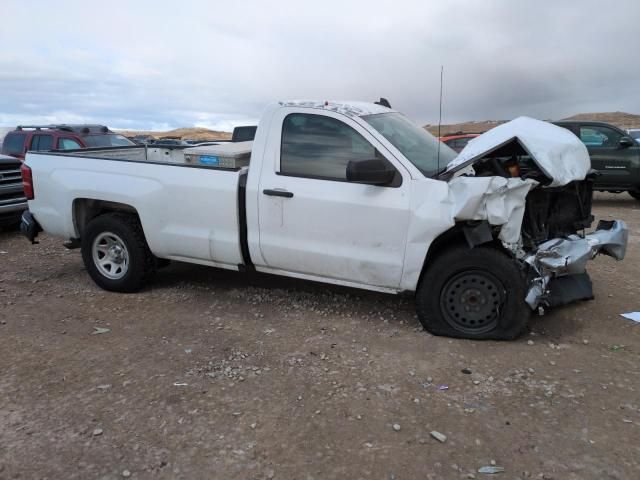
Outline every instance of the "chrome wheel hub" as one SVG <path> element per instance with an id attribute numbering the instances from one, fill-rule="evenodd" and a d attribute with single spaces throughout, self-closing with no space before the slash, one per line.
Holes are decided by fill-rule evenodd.
<path id="1" fill-rule="evenodd" d="M 129 263 L 129 254 L 125 242 L 117 235 L 111 232 L 103 232 L 95 238 L 92 248 L 92 252 L 93 262 L 101 274 L 110 279 L 115 280 L 123 278 L 128 271 Z"/>

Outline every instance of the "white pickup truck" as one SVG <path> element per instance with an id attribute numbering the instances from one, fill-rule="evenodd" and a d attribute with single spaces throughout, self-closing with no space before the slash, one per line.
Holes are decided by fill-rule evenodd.
<path id="1" fill-rule="evenodd" d="M 217 161 L 194 162 L 192 158 L 161 155 L 142 146 L 57 152 L 30 152 L 22 168 L 29 210 L 23 217 L 22 231 L 33 243 L 39 231 L 65 239 L 69 247 L 81 247 L 83 260 L 92 279 L 105 290 L 134 292 L 144 285 L 163 261 L 176 260 L 235 270 L 250 270 L 391 293 L 415 292 L 418 316 L 425 328 L 435 334 L 480 339 L 512 339 L 524 330 L 530 312 L 592 297 L 591 284 L 584 265 L 599 252 L 623 259 L 627 240 L 627 226 L 621 221 L 600 222 L 596 231 L 585 235 L 592 221 L 590 165 L 587 149 L 572 133 L 548 123 L 521 117 L 473 140 L 459 155 L 392 109 L 378 103 L 290 101 L 269 105 L 260 121 L 254 141 L 239 146 L 251 151 L 249 166 L 222 168 Z"/>

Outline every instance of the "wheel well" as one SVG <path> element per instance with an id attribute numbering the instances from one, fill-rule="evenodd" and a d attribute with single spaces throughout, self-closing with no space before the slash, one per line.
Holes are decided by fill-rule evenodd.
<path id="1" fill-rule="evenodd" d="M 92 199 L 75 199 L 73 203 L 73 219 L 78 238 L 81 238 L 87 225 L 91 220 L 104 213 L 117 212 L 129 213 L 139 218 L 138 213 L 135 208 L 129 205 L 117 202 Z"/>
<path id="2" fill-rule="evenodd" d="M 423 266 L 418 284 L 419 285 L 425 273 L 434 260 L 445 251 L 456 247 L 465 246 L 470 250 L 479 245 L 490 246 L 504 252 L 504 247 L 496 240 L 495 233 L 491 232 L 491 239 L 485 237 L 485 240 L 477 239 L 473 239 L 468 233 L 470 226 L 467 222 L 461 222 L 456 224 L 448 230 L 443 233 L 434 240 L 429 247 Z"/>

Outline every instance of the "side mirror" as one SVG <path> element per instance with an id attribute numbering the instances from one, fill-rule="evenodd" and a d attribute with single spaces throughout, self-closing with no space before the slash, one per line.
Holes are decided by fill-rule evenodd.
<path id="1" fill-rule="evenodd" d="M 374 185 L 382 186 L 390 184 L 393 180 L 396 172 L 386 161 L 376 158 L 376 159 L 356 161 L 350 161 L 347 166 L 346 175 L 346 179 L 350 182 Z"/>
<path id="2" fill-rule="evenodd" d="M 623 148 L 628 148 L 633 146 L 637 144 L 636 143 L 632 138 L 628 137 L 622 137 L 619 142 L 620 147 Z"/>

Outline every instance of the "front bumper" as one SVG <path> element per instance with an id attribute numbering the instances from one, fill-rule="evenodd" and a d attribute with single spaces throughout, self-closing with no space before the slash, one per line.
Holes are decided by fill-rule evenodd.
<path id="1" fill-rule="evenodd" d="M 536 252 L 526 257 L 524 261 L 531 266 L 535 274 L 534 278 L 530 281 L 529 288 L 525 301 L 533 309 L 543 306 L 556 306 L 580 299 L 593 298 L 591 291 L 591 284 L 586 273 L 586 263 L 600 253 L 610 256 L 618 260 L 622 260 L 626 253 L 628 237 L 628 228 L 624 221 L 620 220 L 600 221 L 595 231 L 582 237 L 574 235 L 564 239 L 553 239 L 540 244 Z"/>
<path id="2" fill-rule="evenodd" d="M 28 208 L 27 204 L 26 199 L 18 199 L 23 201 L 19 201 L 16 203 L 14 198 L 9 200 L 0 200 L 0 225 L 9 224 L 15 223 L 21 216 L 22 212 Z"/>

